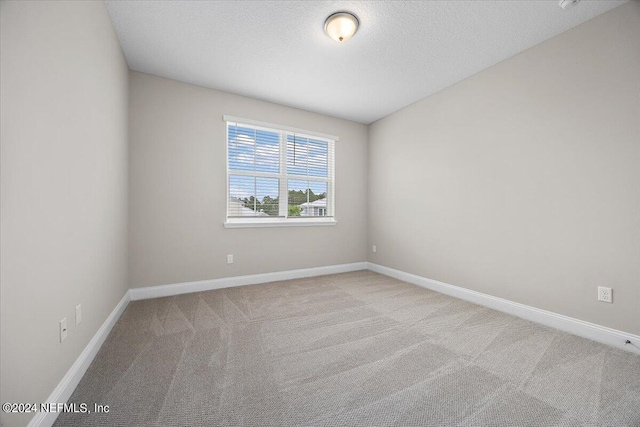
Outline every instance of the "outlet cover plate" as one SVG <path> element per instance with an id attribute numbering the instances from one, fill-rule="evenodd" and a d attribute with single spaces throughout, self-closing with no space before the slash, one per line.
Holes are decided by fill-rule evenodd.
<path id="1" fill-rule="evenodd" d="M 60 341 L 61 343 L 66 339 L 68 330 L 67 327 L 67 319 L 65 318 L 59 322 L 60 330 Z"/>
<path id="2" fill-rule="evenodd" d="M 612 303 L 612 289 L 608 287 L 598 286 L 598 301 L 606 302 L 608 303 Z"/>

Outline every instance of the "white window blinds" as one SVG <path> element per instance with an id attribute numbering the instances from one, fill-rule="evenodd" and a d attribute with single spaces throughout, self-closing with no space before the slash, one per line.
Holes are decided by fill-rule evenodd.
<path id="1" fill-rule="evenodd" d="M 227 217 L 262 219 L 277 218 L 294 221 L 302 218 L 311 219 L 317 217 L 333 217 L 335 212 L 334 199 L 334 144 L 335 140 L 295 130 L 272 128 L 249 123 L 227 120 L 228 176 L 228 192 Z"/>

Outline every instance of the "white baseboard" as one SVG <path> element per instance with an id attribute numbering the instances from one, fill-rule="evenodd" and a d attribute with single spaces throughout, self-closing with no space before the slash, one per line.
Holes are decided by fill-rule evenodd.
<path id="1" fill-rule="evenodd" d="M 355 262 L 357 263 L 344 264 L 310 268 L 241 276 L 237 276 L 217 279 L 172 284 L 130 289 L 131 301 L 170 296 L 194 292 L 198 292 L 231 287 L 277 281 L 319 276 L 331 274 L 335 274 L 367 269 L 367 262 Z"/>
<path id="2" fill-rule="evenodd" d="M 67 402 L 107 337 L 115 324 L 127 306 L 130 300 L 130 295 L 128 290 L 123 297 L 82 352 L 54 390 L 48 398 L 45 403 L 62 403 Z M 53 425 L 59 414 L 55 412 L 38 412 L 31 420 L 27 427 L 49 427 Z"/>
<path id="3" fill-rule="evenodd" d="M 48 398 L 47 403 L 67 402 L 115 324 L 122 314 L 130 301 L 176 295 L 230 287 L 342 273 L 367 269 L 391 277 L 515 316 L 602 343 L 640 354 L 640 337 L 620 331 L 555 313 L 445 283 L 369 262 L 354 263 L 233 277 L 140 288 L 131 288 L 123 297 Z M 51 427 L 57 418 L 58 413 L 50 413 L 38 412 L 30 422 L 27 427 Z M 624 343 L 628 339 L 634 344 L 628 345 Z"/>
<path id="4" fill-rule="evenodd" d="M 373 263 L 368 263 L 369 270 L 451 296 L 506 313 L 540 324 L 625 350 L 640 354 L 640 336 L 635 335 L 555 313 L 511 301 L 438 281 Z M 633 344 L 625 344 L 626 340 L 630 340 Z"/>
<path id="5" fill-rule="evenodd" d="M 79 356 L 46 401 L 46 403 L 62 403 L 67 402 L 115 324 L 118 320 L 130 301 L 189 293 L 229 287 L 285 280 L 334 274 L 367 269 L 367 261 L 354 263 L 276 272 L 183 283 L 168 285 L 129 289 Z M 28 427 L 49 427 L 53 425 L 60 413 L 52 413 L 38 412 L 29 422 Z"/>

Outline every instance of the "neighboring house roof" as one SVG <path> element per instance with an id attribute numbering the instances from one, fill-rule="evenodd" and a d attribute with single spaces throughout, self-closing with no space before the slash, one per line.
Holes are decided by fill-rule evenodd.
<path id="1" fill-rule="evenodd" d="M 229 212 L 234 216 L 269 216 L 264 212 L 256 212 L 253 210 L 244 206 L 243 202 L 236 198 L 230 197 L 229 200 Z"/>
<path id="2" fill-rule="evenodd" d="M 313 202 L 306 202 L 300 205 L 301 208 L 313 207 L 326 208 L 327 205 L 326 198 L 322 198 L 324 199 L 319 199 Z"/>

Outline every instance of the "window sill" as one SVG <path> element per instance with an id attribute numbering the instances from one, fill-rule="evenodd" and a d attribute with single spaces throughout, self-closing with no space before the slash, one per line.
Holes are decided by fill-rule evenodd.
<path id="1" fill-rule="evenodd" d="M 281 219 L 255 220 L 247 219 L 241 218 L 243 219 L 227 219 L 224 224 L 224 228 L 248 228 L 271 227 L 303 227 L 326 226 L 333 226 L 337 224 L 337 222 L 334 218 L 328 219 Z"/>

